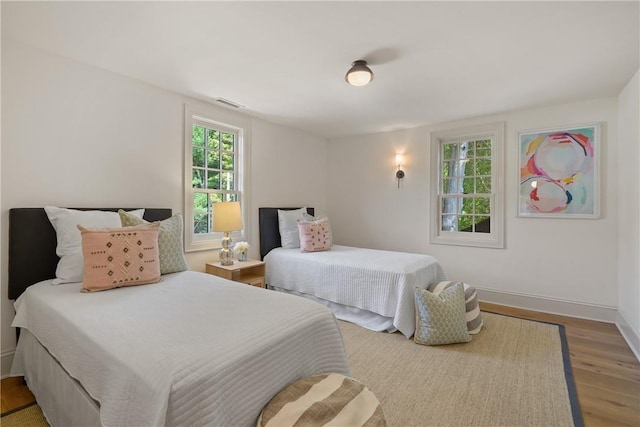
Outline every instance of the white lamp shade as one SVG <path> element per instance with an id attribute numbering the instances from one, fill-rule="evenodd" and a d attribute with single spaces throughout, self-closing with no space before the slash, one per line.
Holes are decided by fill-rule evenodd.
<path id="1" fill-rule="evenodd" d="M 213 232 L 227 232 L 241 230 L 243 226 L 240 204 L 239 202 L 218 202 L 213 204 Z"/>

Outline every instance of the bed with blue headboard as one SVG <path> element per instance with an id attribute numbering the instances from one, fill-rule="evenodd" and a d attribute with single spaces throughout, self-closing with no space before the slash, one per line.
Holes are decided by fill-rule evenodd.
<path id="1" fill-rule="evenodd" d="M 314 252 L 304 252 L 297 248 L 282 248 L 278 210 L 289 211 L 302 208 L 261 207 L 259 213 L 261 258 L 266 262 L 266 282 L 269 288 L 314 300 L 332 309 L 336 317 L 376 331 L 400 331 L 408 338 L 414 334 L 415 326 L 414 287 L 426 288 L 429 284 L 445 280 L 444 272 L 436 259 L 428 255 L 334 245 L 329 250 Z M 306 207 L 306 212 L 313 215 L 313 208 Z"/>

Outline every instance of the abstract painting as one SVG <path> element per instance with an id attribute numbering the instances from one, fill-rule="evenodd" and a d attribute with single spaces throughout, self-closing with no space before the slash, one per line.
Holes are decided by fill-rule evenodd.
<path id="1" fill-rule="evenodd" d="M 599 141 L 600 125 L 596 123 L 569 127 L 525 132 L 519 133 L 519 195 L 518 216 L 525 217 L 581 218 L 599 218 Z"/>

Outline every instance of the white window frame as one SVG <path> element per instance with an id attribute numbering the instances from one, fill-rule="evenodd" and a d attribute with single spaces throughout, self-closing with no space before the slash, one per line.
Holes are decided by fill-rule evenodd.
<path id="1" fill-rule="evenodd" d="M 235 241 L 241 240 L 250 241 L 250 207 L 249 186 L 250 178 L 249 174 L 250 156 L 250 119 L 238 114 L 228 111 L 185 104 L 184 129 L 184 206 L 185 218 L 184 234 L 185 252 L 190 252 L 217 249 L 221 248 L 222 233 L 195 234 L 193 230 L 194 218 L 193 199 L 195 191 L 192 187 L 192 166 L 193 146 L 192 139 L 193 125 L 200 123 L 208 124 L 217 129 L 229 131 L 238 135 L 236 143 L 236 175 L 234 179 L 237 185 L 236 189 L 242 210 L 243 230 L 232 232 L 230 237 Z"/>
<path id="2" fill-rule="evenodd" d="M 431 156 L 431 188 L 430 243 L 439 244 L 494 248 L 504 248 L 504 123 L 498 122 L 459 129 L 436 131 L 430 133 Z M 444 192 L 441 179 L 443 172 L 442 145 L 446 143 L 459 142 L 470 140 L 479 140 L 488 138 L 492 140 L 491 170 L 490 217 L 490 233 L 449 231 L 442 230 L 442 200 Z"/>

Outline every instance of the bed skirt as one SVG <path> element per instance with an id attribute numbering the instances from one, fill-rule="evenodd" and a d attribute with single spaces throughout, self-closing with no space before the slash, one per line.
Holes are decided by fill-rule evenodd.
<path id="1" fill-rule="evenodd" d="M 83 387 L 75 380 L 71 378 L 58 362 L 50 354 L 44 346 L 27 330 L 23 328 L 20 332 L 20 338 L 16 350 L 10 374 L 12 376 L 24 376 L 26 383 L 34 395 L 46 418 L 51 426 L 86 427 L 101 426 L 99 404 L 87 394 Z"/>
<path id="2" fill-rule="evenodd" d="M 384 331 L 392 333 L 398 331 L 393 324 L 393 318 L 383 316 L 373 312 L 355 307 L 345 305 L 322 299 L 312 295 L 306 294 L 297 291 L 271 286 L 267 288 L 280 292 L 286 293 L 303 297 L 324 305 L 332 310 L 337 319 L 347 321 L 373 331 L 380 332 Z"/>

